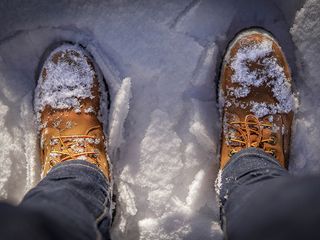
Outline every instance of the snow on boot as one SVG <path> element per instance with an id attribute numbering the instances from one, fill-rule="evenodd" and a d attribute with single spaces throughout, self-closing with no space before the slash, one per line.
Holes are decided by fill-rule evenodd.
<path id="1" fill-rule="evenodd" d="M 66 44 L 59 47 L 52 52 L 45 62 L 42 68 L 35 94 L 35 110 L 39 121 L 40 139 L 41 144 L 40 148 L 41 154 L 42 176 L 44 176 L 50 171 L 52 167 L 64 161 L 77 160 L 85 160 L 96 165 L 102 171 L 104 175 L 110 179 L 109 162 L 106 150 L 106 139 L 103 129 L 103 125 L 99 120 L 101 113 L 100 109 L 101 99 L 101 82 L 95 66 L 92 59 L 81 47 L 69 44 Z"/>
<path id="2" fill-rule="evenodd" d="M 288 155 L 293 114 L 294 99 L 291 86 L 291 75 L 289 67 L 281 48 L 275 39 L 268 33 L 259 29 L 252 29 L 241 32 L 231 43 L 224 58 L 221 71 L 220 84 L 220 105 L 222 109 L 222 134 L 220 168 L 224 168 L 232 155 L 243 149 L 251 147 L 260 148 L 267 153 L 271 154 L 279 161 L 282 166 L 287 167 L 286 159 Z"/>

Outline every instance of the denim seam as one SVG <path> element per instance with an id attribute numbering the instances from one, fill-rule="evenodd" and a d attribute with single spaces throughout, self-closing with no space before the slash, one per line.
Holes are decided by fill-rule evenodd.
<path id="1" fill-rule="evenodd" d="M 95 219 L 97 224 L 107 215 L 107 203 L 110 202 L 110 203 L 111 204 L 111 200 L 110 196 L 107 196 L 111 193 L 108 192 L 110 191 L 106 191 L 109 193 L 108 195 L 105 195 L 104 193 L 105 199 L 103 205 L 102 203 L 103 208 L 102 213 Z M 110 207 L 112 206 L 110 205 Z"/>
<path id="2" fill-rule="evenodd" d="M 94 224 L 94 227 L 96 235 L 96 240 L 102 240 L 102 235 L 98 228 L 97 224 Z"/>
<path id="3" fill-rule="evenodd" d="M 95 219 L 95 223 L 96 235 L 97 233 L 96 238 L 97 240 L 101 240 L 102 238 L 101 233 L 98 226 L 99 222 L 106 216 L 107 216 L 107 203 L 110 202 L 110 209 L 111 207 L 111 199 L 109 195 L 110 195 L 110 189 L 106 191 L 107 193 L 108 194 L 103 193 L 103 194 L 105 197 L 105 199 L 102 205 L 103 210 L 102 211 L 100 215 Z"/>

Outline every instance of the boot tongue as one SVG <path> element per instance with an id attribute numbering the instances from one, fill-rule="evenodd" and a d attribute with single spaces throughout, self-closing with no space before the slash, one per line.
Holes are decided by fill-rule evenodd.
<path id="1" fill-rule="evenodd" d="M 259 137 L 256 135 L 251 134 L 249 137 L 249 139 L 247 143 L 247 147 L 258 147 L 260 143 L 259 141 L 258 143 Z"/>

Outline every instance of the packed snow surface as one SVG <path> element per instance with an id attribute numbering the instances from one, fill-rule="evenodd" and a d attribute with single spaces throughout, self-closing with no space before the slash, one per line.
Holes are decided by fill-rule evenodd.
<path id="1" fill-rule="evenodd" d="M 107 1 L 40 1 L 36 0 L 24 1 L 13 0 L 0 2 L 0 133 L 0 198 L 17 204 L 26 192 L 39 181 L 40 174 L 38 142 L 33 105 L 34 93 L 39 75 L 39 66 L 45 52 L 52 45 L 66 41 L 81 44 L 94 58 L 108 84 L 111 102 L 109 116 L 102 119 L 109 129 L 109 154 L 113 163 L 114 191 L 116 195 L 116 213 L 112 229 L 113 239 L 167 239 L 221 239 L 222 234 L 219 225 L 219 210 L 213 184 L 218 172 L 218 153 L 220 117 L 216 102 L 217 96 L 218 71 L 224 51 L 229 42 L 241 29 L 253 26 L 261 26 L 272 32 L 282 46 L 292 70 L 296 89 L 299 93 L 300 106 L 296 116 L 290 163 L 290 172 L 302 174 L 320 171 L 320 150 L 317 146 L 317 138 L 320 134 L 318 123 L 320 116 L 318 109 L 320 85 L 318 80 L 320 56 L 319 38 L 320 28 L 319 22 L 320 6 L 319 0 L 260 0 L 228 0 L 146 1 L 115 0 Z"/>

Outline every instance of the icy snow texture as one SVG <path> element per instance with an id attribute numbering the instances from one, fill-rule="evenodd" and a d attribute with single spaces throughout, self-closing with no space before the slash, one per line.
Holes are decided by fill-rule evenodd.
<path id="1" fill-rule="evenodd" d="M 300 80 L 296 82 L 296 86 L 299 92 L 300 105 L 298 114 L 296 116 L 296 124 L 294 130 L 295 137 L 293 138 L 292 149 L 297 149 L 291 153 L 292 162 L 291 163 L 290 168 L 295 174 L 320 173 L 320 151 L 318 141 L 320 134 L 320 129 L 319 125 L 320 117 L 319 105 L 320 101 L 320 83 L 319 79 L 320 73 L 320 23 L 319 19 L 320 13 L 320 0 L 308 0 L 302 9 L 297 13 L 295 23 L 290 31 L 293 37 L 294 42 L 297 47 L 296 53 L 298 61 L 299 73 Z"/>
<path id="2" fill-rule="evenodd" d="M 93 98 L 91 91 L 93 84 L 94 72 L 84 56 L 82 51 L 79 47 L 66 45 L 55 49 L 44 64 L 45 68 L 45 77 L 41 73 L 35 94 L 35 111 L 38 112 L 43 111 L 46 106 L 50 106 L 55 109 L 80 109 L 80 101 L 86 98 Z M 62 52 L 61 58 L 63 58 L 66 53 L 71 50 L 75 50 L 77 54 L 69 54 L 71 63 L 60 61 L 57 63 L 53 63 L 52 56 L 58 52 Z"/>
<path id="3" fill-rule="evenodd" d="M 129 110 L 129 103 L 131 96 L 131 78 L 125 78 L 122 82 L 121 86 L 117 93 L 113 101 L 110 117 L 109 132 L 108 137 L 109 135 L 109 151 L 108 153 L 111 158 L 112 159 L 116 157 L 115 155 L 118 148 L 121 144 L 125 142 L 124 137 L 123 126 L 128 114 Z"/>
<path id="4" fill-rule="evenodd" d="M 217 70 L 226 45 L 238 31 L 249 26 L 262 26 L 273 32 L 280 42 L 295 73 L 295 61 L 294 48 L 289 31 L 297 11 L 304 3 L 299 0 L 253 0 L 153 1 L 144 0 L 140 1 L 90 1 L 39 1 L 35 0 L 23 1 L 0 1 L 0 136 L 0 197 L 12 202 L 18 202 L 29 188 L 36 183 L 39 177 L 39 159 L 32 103 L 33 93 L 36 83 L 39 62 L 44 52 L 51 44 L 63 41 L 79 42 L 93 55 L 109 85 L 111 101 L 111 112 L 109 116 L 110 150 L 114 165 L 113 172 L 117 197 L 117 212 L 112 230 L 113 239 L 167 239 L 202 239 L 222 239 L 218 223 L 219 210 L 216 203 L 213 183 L 218 171 L 217 149 L 219 138 L 219 115 L 216 105 Z M 318 113 L 313 109 L 318 103 L 319 83 L 316 78 L 319 60 L 319 28 L 317 20 L 319 13 L 318 1 L 309 1 L 298 15 L 292 33 L 298 49 L 297 55 L 302 67 L 307 67 L 297 85 L 305 115 L 297 119 L 296 131 L 299 141 L 295 137 L 292 150 L 297 159 L 291 167 L 292 171 L 320 171 L 320 164 L 316 162 L 320 152 L 316 147 Z M 128 75 L 132 80 L 123 81 Z"/>
<path id="5" fill-rule="evenodd" d="M 263 117 L 266 115 L 280 113 L 287 113 L 293 110 L 294 102 L 294 98 L 291 92 L 291 85 L 286 78 L 283 67 L 280 66 L 275 58 L 268 56 L 272 51 L 272 41 L 268 40 L 264 40 L 261 44 L 254 44 L 240 48 L 236 55 L 231 60 L 231 67 L 234 71 L 234 75 L 232 77 L 232 82 L 240 85 L 239 87 L 233 90 L 234 96 L 237 98 L 245 97 L 251 92 L 251 86 L 258 87 L 266 84 L 271 87 L 274 96 L 278 102 L 277 104 L 270 104 L 255 102 L 250 102 L 251 110 L 257 117 Z M 249 65 L 247 65 L 253 62 L 258 62 L 263 68 L 254 71 L 250 70 Z"/>
<path id="6" fill-rule="evenodd" d="M 258 87 L 262 85 L 266 80 L 266 75 L 260 75 L 255 71 L 250 71 L 247 64 L 251 62 L 255 62 L 259 59 L 267 56 L 272 50 L 272 41 L 265 40 L 260 44 L 256 44 L 249 46 L 244 47 L 239 49 L 237 53 L 231 61 L 231 68 L 234 69 L 234 74 L 232 77 L 232 82 L 241 84 L 245 86 L 249 86 L 254 85 L 252 86 Z"/>

